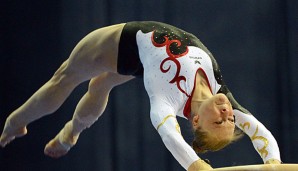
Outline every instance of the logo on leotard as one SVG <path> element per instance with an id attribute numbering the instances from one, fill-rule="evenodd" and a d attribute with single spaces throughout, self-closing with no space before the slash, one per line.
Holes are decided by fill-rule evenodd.
<path id="1" fill-rule="evenodd" d="M 197 64 L 201 64 L 199 60 L 203 58 L 201 57 L 199 57 L 189 56 L 190 59 L 194 59 L 194 63 Z"/>
<path id="2" fill-rule="evenodd" d="M 195 60 L 195 64 L 201 64 L 199 60 Z"/>
<path id="3" fill-rule="evenodd" d="M 194 59 L 202 59 L 202 57 L 189 56 L 189 58 Z"/>

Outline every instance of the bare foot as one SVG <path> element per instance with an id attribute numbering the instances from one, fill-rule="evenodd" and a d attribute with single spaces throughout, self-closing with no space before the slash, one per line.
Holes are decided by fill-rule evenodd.
<path id="1" fill-rule="evenodd" d="M 0 139 L 0 144 L 3 148 L 12 141 L 16 138 L 19 137 L 21 137 L 27 134 L 27 130 L 26 127 L 16 128 L 15 128 L 12 126 L 7 122 L 6 122 L 1 136 Z"/>
<path id="2" fill-rule="evenodd" d="M 72 146 L 70 145 L 68 145 L 61 143 L 56 137 L 50 141 L 46 146 L 44 150 L 44 154 L 53 158 L 58 158 L 62 156 L 66 155 Z"/>
<path id="3" fill-rule="evenodd" d="M 58 134 L 55 138 L 50 141 L 45 147 L 44 152 L 45 155 L 55 158 L 58 158 L 67 154 L 70 149 L 76 144 L 78 137 L 79 136 L 73 136 L 68 129 L 69 123 L 58 133 Z"/>

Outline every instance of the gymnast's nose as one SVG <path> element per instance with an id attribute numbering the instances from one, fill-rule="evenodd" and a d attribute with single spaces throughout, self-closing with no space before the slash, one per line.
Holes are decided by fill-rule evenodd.
<path id="1" fill-rule="evenodd" d="M 220 112 L 222 117 L 223 117 L 224 120 L 228 120 L 229 116 L 232 115 L 231 110 L 228 104 L 224 104 L 220 106 L 219 109 Z"/>
<path id="2" fill-rule="evenodd" d="M 227 105 L 221 105 L 220 110 L 220 112 L 224 115 L 228 115 L 229 110 Z"/>

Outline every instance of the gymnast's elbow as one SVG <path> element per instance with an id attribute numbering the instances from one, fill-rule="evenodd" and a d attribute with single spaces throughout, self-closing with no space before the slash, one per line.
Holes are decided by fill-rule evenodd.
<path id="1" fill-rule="evenodd" d="M 179 144 L 179 140 L 178 139 L 182 138 L 181 134 L 178 133 L 178 132 L 171 130 L 169 130 L 165 131 L 161 129 L 162 130 L 158 130 L 159 135 L 160 135 L 162 140 L 164 144 L 168 147 L 168 146 L 177 145 Z"/>
<path id="2" fill-rule="evenodd" d="M 175 138 L 170 132 L 162 134 L 159 133 L 163 142 L 165 143 L 163 144 L 169 144 L 171 141 L 172 143 Z"/>

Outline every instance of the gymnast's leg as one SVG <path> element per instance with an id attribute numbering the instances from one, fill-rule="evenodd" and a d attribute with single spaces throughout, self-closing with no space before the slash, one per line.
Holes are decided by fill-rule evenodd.
<path id="1" fill-rule="evenodd" d="M 73 73 L 69 73 L 67 67 L 68 61 L 67 59 L 56 72 L 52 78 L 46 83 L 36 92 L 20 107 L 16 110 L 7 118 L 0 142 L 2 146 L 4 146 L 16 137 L 24 136 L 27 132 L 26 126 L 31 122 L 47 114 L 54 112 L 63 102 L 68 96 L 71 92 L 82 80 L 75 78 Z"/>
<path id="2" fill-rule="evenodd" d="M 72 120 L 70 120 L 58 134 L 58 135 L 47 144 L 44 151 L 46 155 L 56 158 L 66 154 L 71 147 L 75 145 L 80 134 L 83 130 L 89 127 L 101 116 L 105 109 L 107 104 L 110 91 L 113 87 L 123 83 L 135 77 L 129 76 L 125 76 L 114 73 L 104 73 L 97 77 L 90 80 L 88 92 L 84 95 L 78 104 L 74 113 Z"/>
<path id="3" fill-rule="evenodd" d="M 35 93 L 20 107 L 11 113 L 7 119 L 0 139 L 0 145 L 3 147 L 15 138 L 25 135 L 27 132 L 26 126 L 30 123 L 40 118 L 57 110 L 76 86 L 83 82 L 99 75 L 104 72 L 117 72 L 117 67 L 118 45 L 122 29 L 124 24 L 117 25 L 101 28 L 89 34 L 79 42 L 72 52 L 70 56 L 55 73 L 53 77 Z"/>

